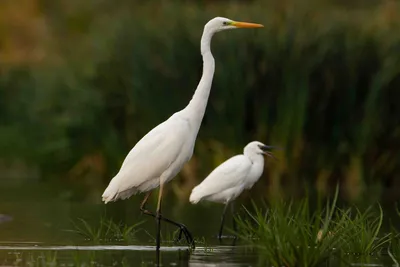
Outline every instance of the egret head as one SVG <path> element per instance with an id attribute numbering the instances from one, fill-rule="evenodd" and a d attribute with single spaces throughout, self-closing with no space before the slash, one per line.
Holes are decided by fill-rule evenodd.
<path id="1" fill-rule="evenodd" d="M 227 18 L 221 17 L 217 17 L 212 19 L 205 25 L 205 29 L 208 31 L 214 32 L 218 32 L 224 30 L 240 28 L 257 28 L 264 27 L 263 25 L 259 24 L 244 22 L 233 21 L 233 20 Z"/>
<path id="2" fill-rule="evenodd" d="M 276 159 L 274 155 L 273 155 L 271 151 L 272 149 L 276 149 L 276 147 L 264 145 L 264 144 L 258 141 L 252 141 L 254 142 L 250 142 L 244 149 L 244 154 L 249 154 L 255 155 L 253 154 L 262 155 L 266 155 L 275 159 Z"/>

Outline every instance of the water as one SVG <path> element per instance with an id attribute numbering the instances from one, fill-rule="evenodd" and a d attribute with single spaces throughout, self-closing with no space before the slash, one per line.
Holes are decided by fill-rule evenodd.
<path id="1" fill-rule="evenodd" d="M 0 266 L 156 266 L 155 237 L 155 221 L 151 218 L 140 213 L 139 208 L 143 195 L 135 196 L 129 200 L 104 205 L 100 200 L 102 189 L 86 192 L 71 185 L 40 182 L 26 182 L 18 184 L 3 184 L 0 188 Z M 186 197 L 176 198 L 172 192 L 167 191 L 163 206 L 163 215 L 185 224 L 198 241 L 195 250 L 190 252 L 184 242 L 174 244 L 171 240 L 175 227 L 166 224 L 162 224 L 162 245 L 160 255 L 160 266 L 264 266 L 256 250 L 245 246 L 239 242 L 234 243 L 232 238 L 225 238 L 221 245 L 216 237 L 220 221 L 220 216 L 223 206 L 215 204 L 189 205 Z M 100 245 L 75 232 L 77 224 L 82 226 L 78 218 L 84 219 L 87 223 L 95 228 L 100 225 L 101 218 L 105 218 L 128 225 L 143 222 L 138 233 L 129 242 L 125 240 L 102 240 Z M 361 266 L 393 266 L 393 262 L 389 258 L 376 257 Z M 148 209 L 153 210 L 156 202 L 157 193 L 149 201 Z M 356 256 L 348 255 L 352 262 L 357 265 L 359 261 Z M 228 229 L 232 224 L 229 215 L 226 221 Z M 338 262 L 332 261 L 329 266 L 339 266 Z M 239 201 L 245 203 L 246 196 Z"/>
<path id="2" fill-rule="evenodd" d="M 83 198 L 74 192 L 80 192 L 79 188 L 70 187 L 63 184 L 39 182 L 28 182 L 20 184 L 2 184 L 0 191 L 0 266 L 154 266 L 156 262 L 156 254 L 154 244 L 155 220 L 140 213 L 139 208 L 143 195 L 136 196 L 127 201 L 122 201 L 105 205 L 100 200 L 101 192 L 90 192 L 88 197 Z M 194 236 L 199 239 L 195 250 L 190 252 L 184 241 L 177 245 L 170 241 L 176 228 L 166 224 L 162 225 L 162 237 L 163 241 L 160 254 L 160 265 L 165 266 L 254 266 L 257 262 L 257 254 L 240 244 L 231 247 L 233 239 L 228 238 L 220 245 L 216 237 L 219 225 L 220 215 L 223 207 L 219 205 L 190 205 L 172 197 L 172 193 L 167 193 L 163 206 L 163 214 L 187 225 Z M 105 218 L 128 225 L 143 222 L 133 241 L 112 240 L 103 245 L 99 245 L 76 233 L 76 224 L 81 226 L 79 217 L 95 228 L 99 226 L 101 219 Z M 148 209 L 154 209 L 157 193 L 149 201 Z M 226 227 L 230 227 L 228 219 Z"/>
<path id="3" fill-rule="evenodd" d="M 46 246 L 42 246 L 35 244 L 16 244 L 12 245 L 0 245 L 0 255 L 3 265 L 18 266 L 23 266 L 27 265 L 36 266 L 46 266 L 56 262 L 58 266 L 152 266 L 156 265 L 155 256 L 155 246 Z M 162 247 L 160 254 L 160 265 L 165 266 L 252 266 L 255 262 L 256 256 L 247 252 L 241 247 L 222 246 L 214 247 L 199 247 L 191 253 L 184 246 L 172 246 L 170 247 Z"/>

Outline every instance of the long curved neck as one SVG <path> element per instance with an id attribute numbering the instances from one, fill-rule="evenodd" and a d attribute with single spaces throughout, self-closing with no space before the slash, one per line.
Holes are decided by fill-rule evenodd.
<path id="1" fill-rule="evenodd" d="M 203 60 L 203 70 L 201 79 L 193 96 L 189 104 L 185 107 L 184 112 L 193 125 L 197 125 L 199 128 L 203 118 L 206 108 L 212 84 L 215 68 L 215 63 L 210 49 L 210 45 L 213 34 L 213 32 L 209 31 L 205 27 L 201 40 L 201 52 Z"/>

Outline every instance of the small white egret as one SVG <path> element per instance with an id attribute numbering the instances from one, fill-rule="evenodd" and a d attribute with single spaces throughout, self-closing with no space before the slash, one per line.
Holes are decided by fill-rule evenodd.
<path id="1" fill-rule="evenodd" d="M 262 142 L 254 141 L 246 145 L 242 154 L 231 157 L 216 168 L 197 186 L 193 189 L 189 199 L 191 203 L 195 204 L 202 200 L 226 204 L 225 205 L 221 220 L 221 224 L 218 238 L 221 239 L 225 215 L 228 205 L 233 201 L 246 189 L 250 189 L 258 180 L 263 173 L 264 165 L 264 159 L 263 155 L 267 155 L 271 157 L 275 158 L 269 150 L 273 149 L 274 147 L 264 145 Z M 233 227 L 236 228 L 235 222 L 233 219 Z M 233 204 L 232 206 L 232 214 L 233 212 Z"/>
<path id="2" fill-rule="evenodd" d="M 201 52 L 203 60 L 203 71 L 201 79 L 191 100 L 187 106 L 182 110 L 175 113 L 165 121 L 153 129 L 142 138 L 131 150 L 126 157 L 119 171 L 110 182 L 103 194 L 102 198 L 105 203 L 122 199 L 126 199 L 139 192 L 148 192 L 145 196 L 140 208 L 143 213 L 157 218 L 157 231 L 156 248 L 159 249 L 160 245 L 160 220 L 163 220 L 180 228 L 178 239 L 180 239 L 183 232 L 188 243 L 194 247 L 194 242 L 192 237 L 185 225 L 175 222 L 166 218 L 161 215 L 161 201 L 163 193 L 163 186 L 173 178 L 182 168 L 185 163 L 191 159 L 193 153 L 195 141 L 206 109 L 213 78 L 215 66 L 214 60 L 210 48 L 210 44 L 213 34 L 223 30 L 239 28 L 256 28 L 263 27 L 263 25 L 243 22 L 237 22 L 226 18 L 216 17 L 208 22 L 205 26 L 201 40 Z M 156 214 L 145 209 L 145 205 L 153 189 L 160 187 Z"/>

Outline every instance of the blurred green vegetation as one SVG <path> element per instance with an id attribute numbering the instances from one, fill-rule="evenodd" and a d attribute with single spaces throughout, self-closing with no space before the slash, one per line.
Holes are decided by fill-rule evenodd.
<path id="1" fill-rule="evenodd" d="M 220 16 L 265 24 L 265 28 L 257 31 L 241 30 L 219 33 L 214 38 L 212 48 L 216 61 L 216 72 L 207 110 L 197 141 L 194 156 L 171 187 L 175 194 L 186 198 L 192 188 L 216 166 L 255 139 L 285 148 L 276 152 L 279 161 L 267 162 L 263 182 L 255 190 L 260 194 L 278 192 L 284 187 L 293 195 L 303 183 L 314 185 L 322 192 L 328 192 L 337 181 L 341 181 L 347 198 L 355 199 L 365 193 L 365 185 L 375 185 L 377 199 L 384 195 L 390 200 L 398 200 L 400 183 L 398 178 L 400 171 L 400 108 L 398 104 L 400 80 L 400 38 L 398 31 L 400 24 L 400 5 L 393 1 L 264 1 L 152 1 L 145 2 L 122 0 L 117 3 L 103 0 L 90 1 L 66 0 L 1 1 L 0 18 L 0 171 L 3 180 L 11 182 L 22 176 L 44 179 L 64 179 L 100 194 L 109 180 L 117 171 L 129 149 L 148 131 L 188 103 L 201 75 L 202 61 L 199 51 L 199 43 L 203 26 L 211 17 Z"/>

